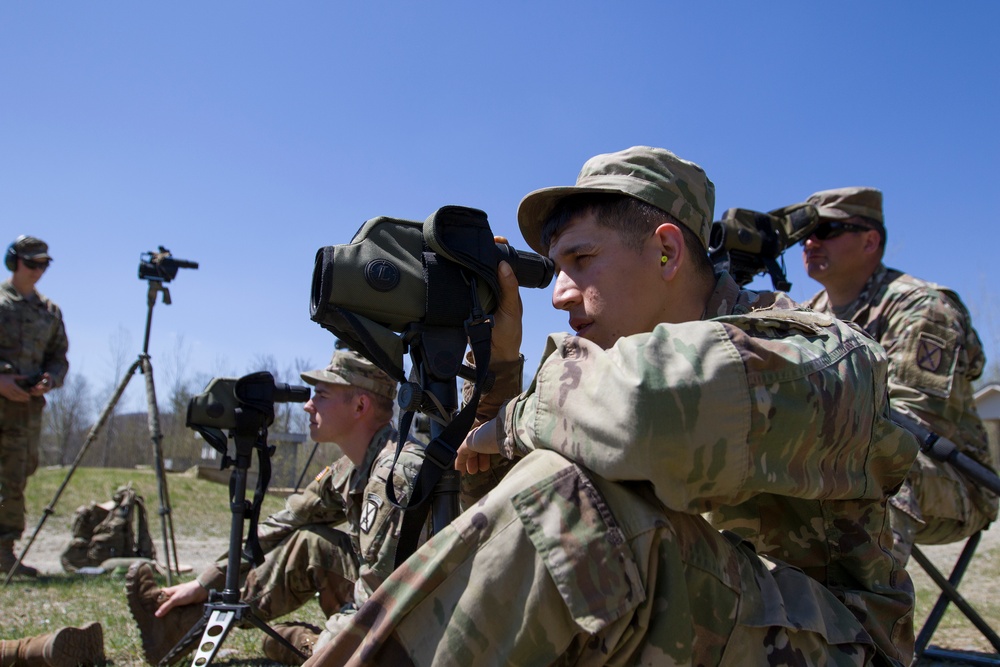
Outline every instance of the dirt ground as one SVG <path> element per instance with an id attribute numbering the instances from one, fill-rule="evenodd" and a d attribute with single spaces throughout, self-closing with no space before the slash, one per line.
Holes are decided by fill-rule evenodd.
<path id="1" fill-rule="evenodd" d="M 220 536 L 195 540 L 176 538 L 177 556 L 181 565 L 197 573 L 228 550 L 228 537 Z M 48 574 L 62 573 L 59 557 L 67 543 L 67 535 L 56 530 L 47 530 L 47 526 L 42 529 L 31 548 L 25 562 Z M 922 550 L 947 575 L 964 545 L 964 542 L 946 545 L 923 546 Z M 975 559 L 962 585 L 962 590 L 996 590 L 996 596 L 1000 596 L 1000 582 L 988 576 L 978 577 Z M 1000 529 L 994 525 L 985 532 L 978 548 L 976 558 L 999 557 L 986 552 L 995 552 L 1000 544 Z M 932 585 L 931 580 L 916 563 L 912 561 L 910 569 L 916 585 Z M 162 563 L 162 539 L 157 525 L 153 525 L 154 539 Z M 25 538 L 18 545 L 18 553 L 27 542 L 31 531 L 26 531 Z"/>
<path id="2" fill-rule="evenodd" d="M 228 550 L 228 537 L 222 536 L 195 540 L 175 537 L 177 556 L 182 572 L 192 572 L 196 574 L 209 565 Z M 64 572 L 60 560 L 60 555 L 65 549 L 68 543 L 68 537 L 66 533 L 44 526 L 31 546 L 24 560 L 25 563 L 34 567 L 44 574 L 58 574 Z M 153 535 L 159 562 L 163 563 L 163 545 L 159 526 L 154 524 Z M 16 552 L 20 553 L 27 544 L 33 527 L 25 535 L 22 541 L 17 544 Z"/>

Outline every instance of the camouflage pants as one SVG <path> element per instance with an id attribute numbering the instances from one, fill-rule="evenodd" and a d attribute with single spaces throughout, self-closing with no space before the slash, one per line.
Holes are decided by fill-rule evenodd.
<path id="1" fill-rule="evenodd" d="M 598 494 L 580 470 L 554 453 L 538 449 L 511 470 L 497 488 L 425 544 L 389 576 L 355 615 L 328 622 L 308 665 L 496 665 L 500 664 L 607 665 L 812 665 L 828 667 L 887 664 L 856 617 L 830 590 L 797 568 L 759 557 L 751 546 L 731 533 L 718 531 L 701 517 L 672 511 L 648 502 L 628 486 L 597 480 Z M 912 643 L 912 623 L 885 630 L 905 651 Z"/>
<path id="2" fill-rule="evenodd" d="M 34 399 L 24 404 L 0 398 L 0 540 L 18 540 L 25 528 L 25 513 L 24 492 L 28 477 L 34 473 L 38 464 L 38 451 L 41 427 L 41 418 L 44 400 Z"/>
<path id="3" fill-rule="evenodd" d="M 996 517 L 997 502 L 995 497 L 986 498 L 983 490 L 978 488 L 951 465 L 932 459 L 921 451 L 915 461 L 908 478 L 899 492 L 890 499 L 891 511 L 890 518 L 895 542 L 893 552 L 899 562 L 905 565 L 908 561 L 914 544 L 945 544 L 963 540 L 985 527 Z"/>
<path id="4" fill-rule="evenodd" d="M 325 524 L 310 524 L 297 529 L 289 535 L 274 549 L 266 554 L 265 561 L 247 573 L 242 589 L 242 600 L 250 604 L 261 619 L 268 621 L 292 613 L 318 594 L 321 608 L 327 616 L 335 613 L 345 604 L 353 599 L 354 582 L 358 575 L 358 568 L 350 538 L 344 531 Z M 224 579 L 211 582 L 210 587 L 221 589 Z"/>

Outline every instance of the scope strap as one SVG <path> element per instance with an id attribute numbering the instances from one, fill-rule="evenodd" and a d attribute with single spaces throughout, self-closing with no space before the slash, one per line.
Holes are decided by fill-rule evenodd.
<path id="1" fill-rule="evenodd" d="M 473 292 L 476 305 L 472 316 L 465 323 L 465 328 L 470 344 L 475 365 L 476 377 L 472 395 L 469 400 L 437 437 L 433 438 L 425 449 L 425 459 L 416 477 L 410 497 L 404 507 L 396 497 L 391 473 L 386 488 L 387 499 L 395 506 L 403 510 L 403 517 L 396 549 L 395 566 L 402 564 L 416 549 L 431 507 L 429 500 L 444 471 L 453 467 L 459 446 L 471 429 L 475 419 L 482 388 L 487 378 L 491 350 L 492 318 L 484 316 L 478 306 L 473 282 Z M 399 440 L 393 462 L 393 469 L 408 435 L 414 412 L 409 410 L 400 417 Z"/>
<path id="2" fill-rule="evenodd" d="M 275 448 L 266 444 L 266 428 L 256 446 L 258 454 L 259 472 L 253 500 L 249 509 L 249 521 L 243 558 L 257 566 L 261 565 L 265 560 L 264 553 L 259 541 L 258 530 L 259 516 L 269 483 L 271 474 L 271 457 Z"/>

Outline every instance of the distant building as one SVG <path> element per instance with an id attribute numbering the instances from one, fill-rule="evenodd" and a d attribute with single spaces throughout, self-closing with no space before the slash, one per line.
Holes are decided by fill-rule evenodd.
<path id="1" fill-rule="evenodd" d="M 1000 384 L 995 383 L 986 386 L 975 393 L 974 397 L 978 413 L 987 430 L 994 467 L 1000 470 Z"/>

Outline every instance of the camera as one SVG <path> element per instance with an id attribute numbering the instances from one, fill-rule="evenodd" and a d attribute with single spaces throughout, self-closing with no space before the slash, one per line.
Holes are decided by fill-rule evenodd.
<path id="1" fill-rule="evenodd" d="M 434 327 L 464 332 L 466 323 L 492 314 L 499 303 L 500 288 L 496 270 L 500 261 L 508 262 L 522 287 L 545 287 L 551 281 L 555 266 L 545 257 L 496 243 L 484 211 L 460 206 L 444 206 L 422 222 L 380 217 L 366 221 L 349 244 L 323 247 L 316 254 L 310 297 L 310 317 L 398 380 L 405 379 L 402 363 L 403 344 L 395 334 L 416 327 Z"/>
<path id="2" fill-rule="evenodd" d="M 140 254 L 140 262 L 138 270 L 138 275 L 140 279 L 157 281 L 166 283 L 174 279 L 180 268 L 199 269 L 198 263 L 173 257 L 170 251 L 160 245 L 157 252 L 148 252 Z"/>
<path id="3" fill-rule="evenodd" d="M 191 398 L 188 405 L 186 425 L 200 432 L 211 445 L 222 453 L 226 453 L 226 438 L 222 433 L 222 429 L 237 429 L 240 413 L 251 412 L 261 427 L 269 426 L 274 420 L 274 403 L 303 403 L 309 400 L 310 392 L 308 387 L 276 383 L 270 372 L 257 372 L 238 378 L 213 378 L 202 393 Z"/>
<path id="4" fill-rule="evenodd" d="M 819 213 L 812 204 L 795 204 L 765 213 L 741 208 L 728 209 L 721 220 L 713 222 L 710 233 L 709 255 L 716 271 L 727 270 L 738 284 L 747 285 L 757 274 L 770 273 L 775 290 L 787 291 L 792 286 L 785 277 L 783 266 L 778 264 L 778 259 L 788 247 L 808 237 L 819 223 Z"/>

